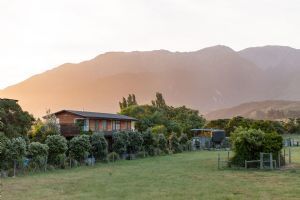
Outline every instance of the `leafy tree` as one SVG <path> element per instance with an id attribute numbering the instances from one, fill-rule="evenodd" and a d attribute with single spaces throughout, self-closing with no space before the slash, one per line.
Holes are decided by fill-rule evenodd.
<path id="1" fill-rule="evenodd" d="M 120 155 L 124 154 L 125 152 L 126 154 L 128 142 L 128 132 L 124 131 L 120 131 L 122 132 L 117 132 L 113 133 L 113 145 L 112 147 L 114 152 L 118 153 Z"/>
<path id="2" fill-rule="evenodd" d="M 164 134 L 158 134 L 157 138 L 157 142 L 158 148 L 162 151 L 166 153 L 168 149 L 168 142 Z"/>
<path id="3" fill-rule="evenodd" d="M 182 147 L 183 150 L 187 151 L 189 149 L 188 144 L 189 146 L 189 140 L 187 134 L 181 134 L 180 139 L 179 137 L 179 142 Z"/>
<path id="4" fill-rule="evenodd" d="M 226 133 L 229 135 L 233 132 L 239 127 L 248 128 L 250 128 L 252 121 L 252 120 L 244 118 L 240 116 L 236 116 L 238 117 L 234 117 L 231 119 L 229 121 L 225 128 Z"/>
<path id="5" fill-rule="evenodd" d="M 74 137 L 70 140 L 69 149 L 69 153 L 71 157 L 76 159 L 78 161 L 83 161 L 83 159 L 87 158 L 91 149 L 90 138 L 90 136 L 86 135 L 82 135 Z"/>
<path id="6" fill-rule="evenodd" d="M 295 133 L 300 133 L 300 120 L 299 118 L 295 119 L 294 118 L 290 118 L 284 125 L 284 127 L 286 131 L 287 132 L 292 134 Z"/>
<path id="7" fill-rule="evenodd" d="M 154 156 L 155 152 L 156 142 L 155 138 L 151 131 L 151 130 L 148 129 L 148 130 L 142 133 L 143 141 L 143 145 L 144 149 L 149 155 Z"/>
<path id="8" fill-rule="evenodd" d="M 39 119 L 37 119 L 32 126 L 30 131 L 29 131 L 28 135 L 31 141 L 44 141 L 45 137 L 46 137 L 44 133 L 44 123 Z"/>
<path id="9" fill-rule="evenodd" d="M 288 133 L 287 132 L 287 131 L 284 126 L 284 123 L 280 121 L 272 121 L 272 124 L 275 131 L 276 132 L 281 135 L 284 134 Z"/>
<path id="10" fill-rule="evenodd" d="M 103 133 L 95 132 L 97 133 L 92 134 L 91 138 L 92 152 L 95 157 L 100 160 L 105 160 L 107 159 L 108 151 L 108 144 L 105 138 Z"/>
<path id="11" fill-rule="evenodd" d="M 162 93 L 157 92 L 156 95 L 156 100 L 152 100 L 152 105 L 159 108 L 163 108 L 166 107 L 166 104 L 164 99 Z"/>
<path id="12" fill-rule="evenodd" d="M 13 138 L 21 136 L 27 136 L 28 131 L 29 131 L 34 120 L 33 116 L 29 114 L 29 113 L 22 110 L 22 109 L 15 100 L 4 99 L 0 99 L 0 132 L 2 132 L 9 138 Z"/>
<path id="13" fill-rule="evenodd" d="M 155 125 L 151 128 L 151 132 L 154 134 L 162 134 L 160 133 L 164 134 L 167 134 L 167 128 L 163 125 Z"/>
<path id="14" fill-rule="evenodd" d="M 276 130 L 274 126 L 272 121 L 266 120 L 254 120 L 250 126 L 250 128 L 255 129 L 259 129 L 263 131 L 264 132 L 275 132 Z"/>
<path id="15" fill-rule="evenodd" d="M 46 161 L 48 156 L 48 152 L 49 148 L 48 145 L 40 143 L 41 142 L 33 142 L 29 144 L 28 149 L 28 154 L 32 159 L 31 163 L 32 162 L 37 167 L 41 167 L 46 165 Z"/>
<path id="16" fill-rule="evenodd" d="M 173 116 L 171 119 L 176 122 L 183 132 L 187 133 L 189 137 L 192 137 L 192 134 L 191 129 L 195 128 L 199 128 L 203 127 L 205 123 L 205 118 L 204 120 L 203 116 L 199 115 L 199 111 L 188 108 L 184 106 L 180 106 L 182 107 L 172 108 L 171 106 L 171 111 L 169 111 L 169 113 L 172 112 L 174 113 L 170 115 Z M 172 131 L 175 132 L 177 131 Z"/>
<path id="17" fill-rule="evenodd" d="M 60 128 L 58 123 L 57 120 L 56 116 L 53 114 L 52 114 L 50 110 L 47 110 L 46 113 L 47 115 L 45 117 L 45 130 L 46 128 L 45 133 L 46 131 L 47 135 L 56 135 L 60 134 Z"/>
<path id="18" fill-rule="evenodd" d="M 127 101 L 125 97 L 123 97 L 122 100 L 122 102 L 119 102 L 119 105 L 121 110 L 128 107 L 127 105 Z"/>
<path id="19" fill-rule="evenodd" d="M 5 134 L 0 132 L 0 169 L 3 169 L 5 167 L 7 159 L 8 154 L 7 147 L 9 140 L 5 135 L 4 135 Z"/>
<path id="20" fill-rule="evenodd" d="M 63 136 L 59 135 L 49 135 L 46 140 L 45 142 L 48 146 L 49 147 L 49 151 L 48 162 L 55 165 L 62 165 L 66 156 L 66 152 L 68 148 L 67 144 L 67 140 Z"/>
<path id="21" fill-rule="evenodd" d="M 123 96 L 121 103 L 120 101 L 119 104 L 121 110 L 134 105 L 138 105 L 136 99 L 135 94 L 129 94 L 126 100 L 125 96 L 124 98 Z"/>
<path id="22" fill-rule="evenodd" d="M 282 148 L 282 137 L 278 134 L 274 132 L 272 133 L 266 133 L 260 130 L 243 128 L 237 128 L 231 135 L 230 139 L 233 146 L 234 156 L 232 160 L 234 164 L 242 166 L 244 165 L 245 160 L 255 160 L 259 159 L 259 153 L 261 152 L 277 154 Z"/>
<path id="23" fill-rule="evenodd" d="M 218 120 L 214 120 L 208 121 L 208 122 L 205 126 L 205 128 L 220 129 L 225 130 L 226 127 L 230 119 L 216 119 Z"/>
<path id="24" fill-rule="evenodd" d="M 175 153 L 180 153 L 182 152 L 182 148 L 179 142 L 179 139 L 178 139 L 176 134 L 174 133 L 172 133 L 169 137 L 169 142 L 170 150 L 172 150 L 174 154 Z"/>
<path id="25" fill-rule="evenodd" d="M 167 120 L 166 116 L 163 113 L 163 111 L 159 110 L 156 108 L 152 106 L 146 105 L 134 105 L 136 106 L 131 106 L 121 111 L 121 114 L 137 118 L 140 120 L 136 122 L 136 128 L 140 131 L 142 132 L 147 130 L 147 129 L 152 127 L 156 125 L 157 124 L 159 125 L 164 124 Z"/>
<path id="26" fill-rule="evenodd" d="M 52 114 L 50 110 L 48 110 L 46 111 L 46 115 L 44 118 L 45 120 L 43 121 L 39 119 L 37 119 L 31 128 L 31 129 L 28 135 L 31 140 L 34 141 L 45 142 L 47 136 L 52 135 L 60 135 L 60 127 L 56 117 L 54 114 Z"/>
<path id="27" fill-rule="evenodd" d="M 128 143 L 127 148 L 128 153 L 133 154 L 134 154 L 141 150 L 143 143 L 143 138 L 141 134 L 142 133 L 136 132 L 131 132 L 127 135 L 129 135 L 128 139 Z"/>
<path id="28" fill-rule="evenodd" d="M 16 161 L 20 161 L 25 157 L 26 153 L 26 142 L 24 138 L 20 137 L 16 138 L 12 138 L 11 140 L 8 140 L 7 147 L 8 156 L 8 160 L 11 162 L 15 160 Z"/>
<path id="29" fill-rule="evenodd" d="M 198 111 L 190 109 L 184 106 L 176 108 L 166 105 L 165 101 L 161 93 L 157 93 L 156 100 L 152 101 L 152 105 L 136 105 L 130 106 L 121 110 L 121 114 L 122 114 L 136 118 L 140 120 L 136 123 L 136 127 L 139 131 L 143 132 L 149 129 L 149 128 L 153 130 L 153 133 L 163 133 L 167 135 L 172 132 L 179 134 L 185 131 L 191 137 L 192 134 L 191 129 L 194 128 L 199 128 L 204 126 L 205 120 L 202 116 L 199 115 Z"/>

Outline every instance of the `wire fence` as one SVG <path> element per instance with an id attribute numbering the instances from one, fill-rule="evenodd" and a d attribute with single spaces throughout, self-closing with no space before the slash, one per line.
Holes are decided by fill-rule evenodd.
<path id="1" fill-rule="evenodd" d="M 292 164 L 292 158 L 293 152 L 292 148 L 284 148 L 280 152 L 273 154 L 275 153 L 270 153 L 262 152 L 259 154 L 259 158 L 255 160 L 245 160 L 244 164 L 244 168 L 247 169 L 251 168 L 262 169 L 281 169 L 282 167 L 286 167 Z M 227 152 L 226 154 L 222 153 L 218 153 L 217 164 L 218 169 L 231 168 L 241 168 L 241 166 L 235 166 L 232 164 L 231 157 L 232 152 L 228 151 Z"/>

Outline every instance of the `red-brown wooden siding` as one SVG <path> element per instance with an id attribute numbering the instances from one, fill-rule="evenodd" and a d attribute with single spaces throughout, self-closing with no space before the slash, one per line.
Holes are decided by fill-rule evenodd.
<path id="1" fill-rule="evenodd" d="M 78 115 L 73 114 L 65 111 L 66 112 L 62 112 L 55 115 L 59 119 L 59 123 L 62 125 L 74 125 L 76 119 L 87 119 L 89 118 L 82 117 Z M 97 120 L 98 122 L 99 128 L 99 132 L 103 130 L 103 121 L 105 120 L 106 122 L 106 127 L 107 127 L 105 131 L 112 131 L 112 124 L 114 120 L 109 119 L 89 119 L 89 128 L 91 131 L 98 131 L 96 130 L 95 130 L 96 122 Z M 117 120 L 120 121 L 120 129 L 123 130 L 131 129 L 131 121 L 127 120 Z M 67 134 L 61 133 L 65 136 L 71 136 L 74 134 L 70 133 L 65 133 Z"/>
<path id="2" fill-rule="evenodd" d="M 73 124 L 75 123 L 75 119 L 78 118 L 82 118 L 82 117 L 75 115 L 71 113 L 65 112 L 61 112 L 63 113 L 56 114 L 56 116 L 59 120 L 59 123 L 62 124 Z"/>

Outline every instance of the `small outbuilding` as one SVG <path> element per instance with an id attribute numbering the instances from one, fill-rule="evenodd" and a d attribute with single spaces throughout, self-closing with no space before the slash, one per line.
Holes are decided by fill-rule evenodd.
<path id="1" fill-rule="evenodd" d="M 195 149 L 212 148 L 221 146 L 222 144 L 226 139 L 226 135 L 224 130 L 218 129 L 209 129 L 202 128 L 198 129 L 192 129 L 190 130 L 194 133 L 193 136 L 192 141 L 192 145 Z"/>

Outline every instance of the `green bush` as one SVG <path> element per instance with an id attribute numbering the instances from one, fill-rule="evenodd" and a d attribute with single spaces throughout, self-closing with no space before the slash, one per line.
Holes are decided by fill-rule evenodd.
<path id="1" fill-rule="evenodd" d="M 79 135 L 81 136 L 77 136 L 71 139 L 69 145 L 69 153 L 71 157 L 80 162 L 81 162 L 86 158 L 87 158 L 91 149 L 90 138 L 90 136 L 86 135 Z"/>
<path id="2" fill-rule="evenodd" d="M 179 139 L 178 139 L 176 134 L 174 133 L 172 133 L 169 137 L 169 143 L 170 149 L 171 149 L 173 153 L 180 153 L 182 152 L 182 148 L 179 142 Z"/>
<path id="3" fill-rule="evenodd" d="M 108 159 L 110 162 L 114 162 L 120 159 L 119 154 L 115 152 L 112 152 L 108 154 Z"/>
<path id="4" fill-rule="evenodd" d="M 48 156 L 48 152 L 49 148 L 47 144 L 43 144 L 39 142 L 33 142 L 29 144 L 28 149 L 28 155 L 33 158 L 41 156 L 42 157 L 46 157 Z"/>
<path id="5" fill-rule="evenodd" d="M 29 144 L 28 149 L 28 155 L 32 158 L 31 163 L 35 165 L 35 167 L 41 167 L 46 165 L 47 161 L 49 146 L 45 144 L 41 144 L 40 142 L 33 142 Z"/>
<path id="6" fill-rule="evenodd" d="M 114 151 L 120 155 L 121 155 L 127 152 L 128 139 L 129 135 L 128 137 L 128 132 L 124 131 L 120 132 L 113 133 L 113 146 L 112 144 L 113 151 Z"/>
<path id="7" fill-rule="evenodd" d="M 276 133 L 264 133 L 263 131 L 254 129 L 237 128 L 231 135 L 230 140 L 233 146 L 234 156 L 232 159 L 232 163 L 236 165 L 243 166 L 246 159 L 247 160 L 258 160 L 260 156 L 260 152 L 269 153 L 273 153 L 275 157 L 282 148 L 282 137 Z"/>
<path id="8" fill-rule="evenodd" d="M 148 155 L 152 156 L 156 155 L 155 154 L 156 141 L 154 136 L 150 130 L 148 128 L 148 130 L 142 133 L 143 141 L 143 145 L 144 149 L 148 154 Z"/>
<path id="9" fill-rule="evenodd" d="M 67 140 L 63 136 L 59 135 L 49 135 L 46 140 L 45 142 L 48 146 L 49 147 L 49 151 L 48 162 L 55 165 L 63 165 L 64 163 L 64 159 L 66 156 L 65 154 L 68 148 L 67 144 Z"/>
<path id="10" fill-rule="evenodd" d="M 152 133 L 157 135 L 158 134 L 167 134 L 167 128 L 163 125 L 155 125 L 155 126 L 151 128 L 151 131 Z"/>
<path id="11" fill-rule="evenodd" d="M 7 154 L 8 154 L 7 147 L 9 140 L 4 134 L 5 133 L 0 133 L 0 169 L 2 169 L 6 168 Z"/>
<path id="12" fill-rule="evenodd" d="M 143 142 L 143 138 L 141 134 L 142 133 L 136 132 L 131 132 L 127 135 L 129 136 L 128 138 L 128 142 L 127 149 L 128 153 L 133 154 L 134 154 L 141 150 L 142 148 Z"/>
<path id="13" fill-rule="evenodd" d="M 8 159 L 11 161 L 15 160 L 19 161 L 21 160 L 25 157 L 26 153 L 26 140 L 21 137 L 17 137 L 19 138 L 13 138 L 10 140 L 8 140 L 7 145 Z"/>
<path id="14" fill-rule="evenodd" d="M 91 143 L 93 156 L 97 159 L 98 159 L 103 161 L 107 159 L 108 149 L 108 144 L 105 138 L 103 133 L 93 133 L 91 137 Z"/>
<path id="15" fill-rule="evenodd" d="M 166 138 L 164 134 L 159 134 L 157 138 L 157 140 L 158 148 L 163 152 L 167 153 L 168 149 L 168 144 L 166 143 L 168 143 Z"/>
<path id="16" fill-rule="evenodd" d="M 188 140 L 186 146 L 186 151 L 192 151 L 192 141 L 190 140 Z"/>
<path id="17" fill-rule="evenodd" d="M 185 134 L 181 134 L 180 139 L 179 137 L 179 142 L 182 148 L 182 150 L 187 151 L 189 149 L 188 144 L 188 140 L 189 142 L 188 136 Z"/>

